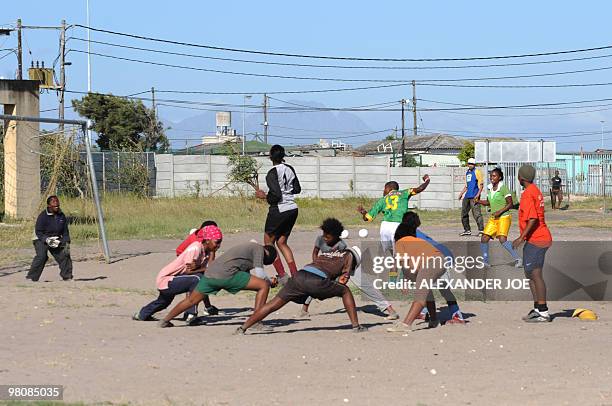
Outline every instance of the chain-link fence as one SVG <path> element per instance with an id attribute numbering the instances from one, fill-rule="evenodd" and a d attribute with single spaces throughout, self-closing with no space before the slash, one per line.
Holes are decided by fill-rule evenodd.
<path id="1" fill-rule="evenodd" d="M 154 152 L 131 152 L 105 151 L 103 152 L 92 152 L 92 158 L 95 170 L 98 187 L 101 193 L 112 192 L 131 192 L 145 196 L 151 196 L 155 194 L 156 177 L 155 156 Z"/>

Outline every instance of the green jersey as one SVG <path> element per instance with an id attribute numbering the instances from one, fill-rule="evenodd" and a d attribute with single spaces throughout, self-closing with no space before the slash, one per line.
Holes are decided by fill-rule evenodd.
<path id="1" fill-rule="evenodd" d="M 511 197 L 512 195 L 510 191 L 506 185 L 501 182 L 498 185 L 497 190 L 494 191 L 491 184 L 489 184 L 489 188 L 487 196 L 487 199 L 490 205 L 491 210 L 493 213 L 503 209 L 507 204 L 505 199 L 509 196 Z M 506 211 L 501 217 L 510 216 L 510 212 Z"/>
<path id="2" fill-rule="evenodd" d="M 372 208 L 366 215 L 367 221 L 371 221 L 376 217 L 378 213 L 383 212 L 383 221 L 394 222 L 401 223 L 404 214 L 409 210 L 408 203 L 410 197 L 416 194 L 413 189 L 399 191 L 395 190 L 391 192 L 377 201 Z"/>

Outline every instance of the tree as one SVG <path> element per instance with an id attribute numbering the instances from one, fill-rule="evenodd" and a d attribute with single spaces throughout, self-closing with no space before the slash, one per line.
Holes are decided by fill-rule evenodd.
<path id="1" fill-rule="evenodd" d="M 261 165 L 252 157 L 248 155 L 241 155 L 237 150 L 234 144 L 228 142 L 224 145 L 232 152 L 227 156 L 228 160 L 229 171 L 228 178 L 235 183 L 245 183 L 257 190 L 259 189 L 258 176 Z"/>
<path id="2" fill-rule="evenodd" d="M 170 143 L 164 133 L 163 124 L 156 119 L 154 111 L 148 108 L 139 100 L 132 100 L 111 95 L 89 93 L 80 100 L 73 100 L 72 105 L 80 115 L 92 121 L 94 131 L 100 134 L 96 142 L 102 150 L 117 149 L 133 151 L 153 151 L 162 152 L 168 149 Z"/>
<path id="3" fill-rule="evenodd" d="M 394 141 L 398 138 L 396 138 L 396 135 L 397 134 L 393 133 L 389 135 L 383 140 L 388 141 Z"/>
<path id="4" fill-rule="evenodd" d="M 472 142 L 466 141 L 457 156 L 458 159 L 464 164 L 466 164 L 468 159 L 474 157 L 474 143 Z"/>
<path id="5" fill-rule="evenodd" d="M 413 154 L 406 154 L 404 157 L 402 165 L 404 167 L 416 167 L 420 166 Z"/>

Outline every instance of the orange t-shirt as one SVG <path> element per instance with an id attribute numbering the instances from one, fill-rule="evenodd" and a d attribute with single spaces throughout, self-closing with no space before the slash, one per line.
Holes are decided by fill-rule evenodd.
<path id="1" fill-rule="evenodd" d="M 424 268 L 428 269 L 439 268 L 441 269 L 440 265 L 444 263 L 444 255 L 436 248 L 431 244 L 425 240 L 410 236 L 406 236 L 397 241 L 395 246 L 396 254 L 401 257 L 406 254 L 412 260 L 410 266 L 417 269 L 416 271 L 421 270 L 418 268 Z M 418 261 L 418 257 L 422 257 L 421 262 L 415 264 L 415 261 Z M 437 260 L 435 258 L 437 257 L 441 257 Z"/>
<path id="2" fill-rule="evenodd" d="M 552 236 L 545 222 L 544 208 L 545 204 L 543 196 L 540 190 L 535 184 L 531 184 L 524 191 L 521 197 L 520 202 L 518 215 L 520 232 L 522 233 L 530 219 L 537 219 L 537 226 L 530 234 L 526 236 L 526 241 L 533 243 L 538 243 L 548 245 L 552 242 Z"/>

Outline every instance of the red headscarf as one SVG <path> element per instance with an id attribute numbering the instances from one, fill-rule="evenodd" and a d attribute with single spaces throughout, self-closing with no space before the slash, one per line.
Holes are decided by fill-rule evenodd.
<path id="1" fill-rule="evenodd" d="M 221 231 L 218 227 L 213 225 L 208 225 L 210 226 L 206 226 L 198 232 L 198 237 L 199 237 L 203 240 L 222 240 L 223 236 Z"/>

